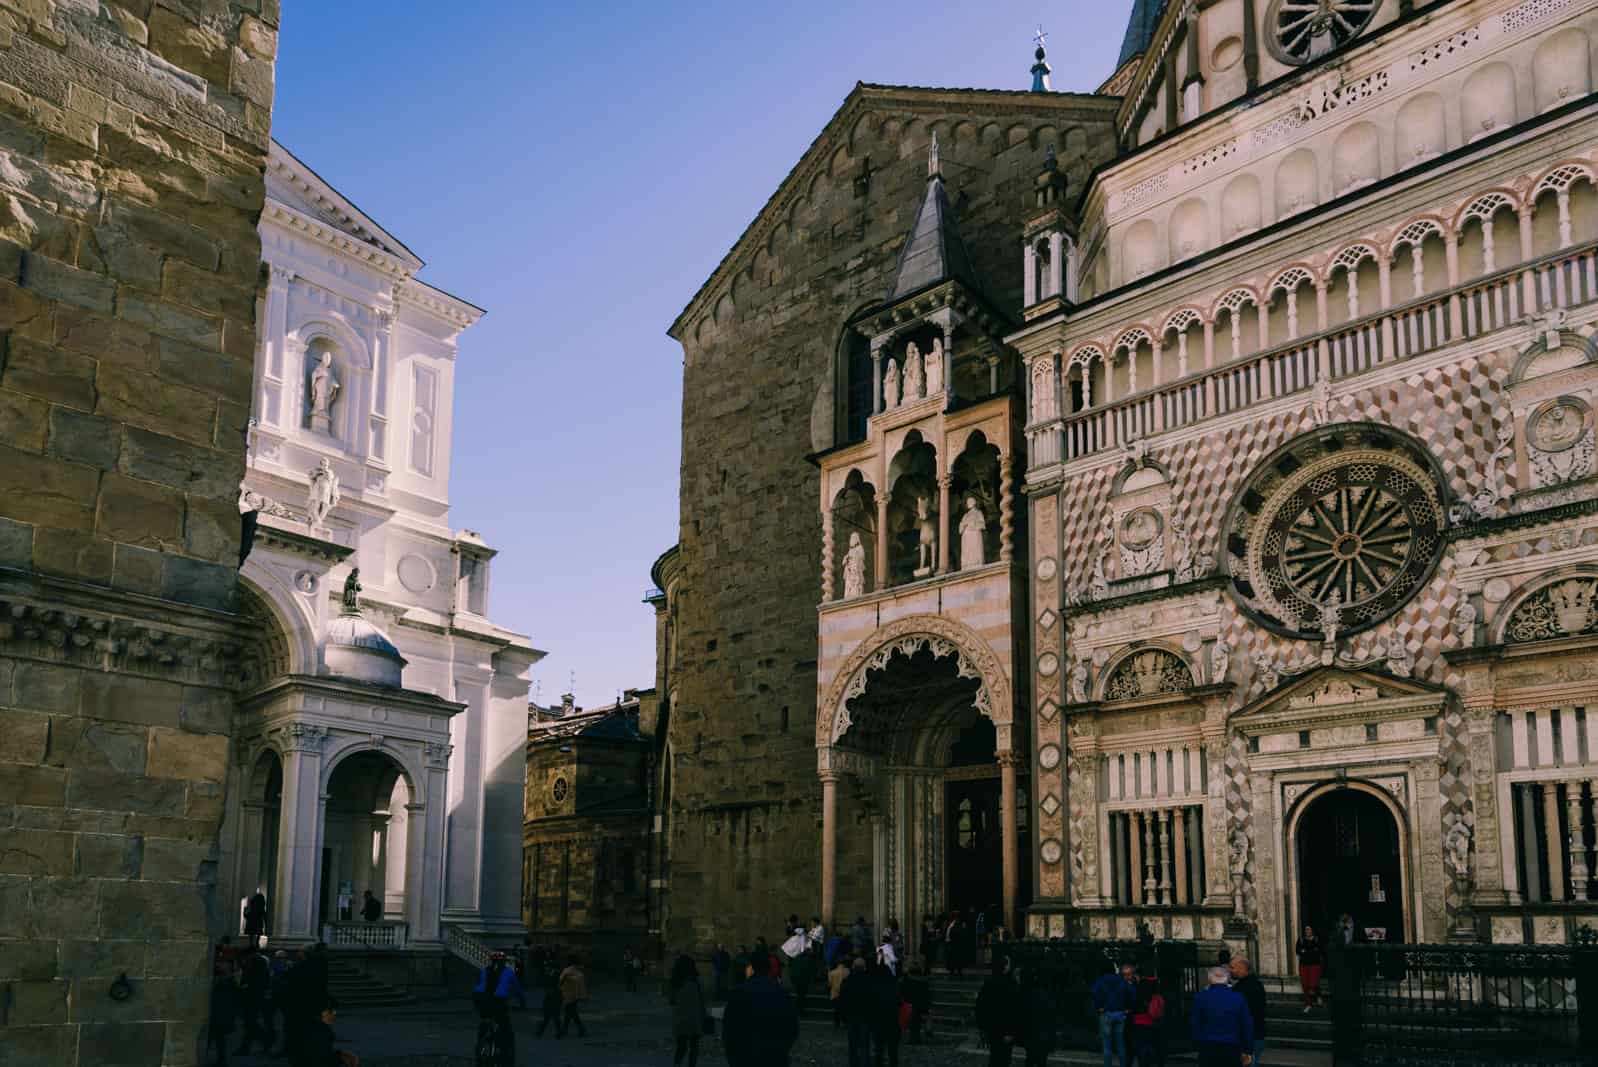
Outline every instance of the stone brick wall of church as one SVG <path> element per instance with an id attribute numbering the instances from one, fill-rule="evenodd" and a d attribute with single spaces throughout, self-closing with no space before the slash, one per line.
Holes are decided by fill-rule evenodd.
<path id="1" fill-rule="evenodd" d="M 1102 122 L 1105 108 L 1083 106 L 1079 116 L 1027 114 L 1016 95 L 973 94 L 970 112 L 949 111 L 948 95 L 893 112 L 857 125 L 852 148 L 843 148 L 836 121 L 805 157 L 819 164 L 809 193 L 727 285 L 700 295 L 702 310 L 685 319 L 680 543 L 683 566 L 678 666 L 669 740 L 673 761 L 669 905 L 664 935 L 667 946 L 698 946 L 776 936 L 788 911 L 809 915 L 819 909 L 820 796 L 814 740 L 820 535 L 817 471 L 804 457 L 815 449 L 811 423 L 829 427 L 833 363 L 844 323 L 855 310 L 884 299 L 902 242 L 925 189 L 928 122 L 939 128 L 944 173 L 960 226 L 991 295 L 1004 308 L 1020 307 L 1020 228 L 1025 196 L 1041 166 L 1048 142 L 1032 135 L 1039 126 Z M 870 911 L 870 824 L 845 817 L 840 828 L 839 917 Z M 1070 142 L 1097 159 L 1109 153 L 1108 137 L 1077 132 Z M 857 194 L 862 160 L 870 155 L 869 188 Z M 1086 174 L 1090 161 L 1062 158 L 1073 174 Z"/>
<path id="2" fill-rule="evenodd" d="M 105 0 L 0 0 L 0 350 L 0 937 L 0 1059 L 8 1065 L 198 1064 L 202 1052 L 210 945 L 228 911 L 213 896 L 229 758 L 229 670 L 243 637 L 231 609 L 240 533 L 235 498 L 244 463 L 260 259 L 256 224 L 263 202 L 278 20 L 278 0 Z M 108 995 L 119 974 L 130 982 L 125 1000 Z"/>

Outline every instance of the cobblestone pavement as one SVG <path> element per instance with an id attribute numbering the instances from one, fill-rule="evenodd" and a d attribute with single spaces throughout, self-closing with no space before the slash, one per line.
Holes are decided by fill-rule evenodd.
<path id="1" fill-rule="evenodd" d="M 583 1010 L 589 1037 L 538 1038 L 536 1003 L 529 1011 L 511 1013 L 517 1034 L 517 1067 L 661 1067 L 671 1063 L 673 1050 L 665 1001 L 653 994 L 599 990 Z M 455 1004 L 426 1005 L 340 1015 L 336 1028 L 340 1046 L 359 1054 L 362 1067 L 475 1067 L 471 1055 L 477 1019 L 463 1000 Z M 968 1030 L 939 1035 L 937 1044 L 902 1046 L 900 1062 L 906 1067 L 985 1067 L 986 1053 Z M 806 1019 L 791 1062 L 792 1067 L 847 1064 L 845 1040 L 828 1019 Z M 1331 1063 L 1329 1055 L 1288 1050 L 1267 1050 L 1269 1067 L 1324 1067 Z M 705 1067 L 722 1067 L 727 1062 L 717 1038 L 702 1041 L 701 1062 Z M 230 1057 L 230 1067 L 283 1067 L 286 1061 L 257 1056 Z M 1056 1053 L 1050 1064 L 1090 1065 L 1100 1063 L 1099 1057 L 1083 1052 Z M 1020 1067 L 1025 1058 L 1018 1050 L 1013 1063 Z"/>

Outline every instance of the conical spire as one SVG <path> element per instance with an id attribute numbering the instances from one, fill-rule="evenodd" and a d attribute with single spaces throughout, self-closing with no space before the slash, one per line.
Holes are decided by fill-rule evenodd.
<path id="1" fill-rule="evenodd" d="M 901 253 L 888 299 L 891 302 L 946 280 L 957 280 L 980 292 L 970 256 L 956 225 L 943 180 L 938 142 L 935 132 L 928 151 L 928 181 L 924 196 Z"/>
<path id="2" fill-rule="evenodd" d="M 1052 69 L 1046 61 L 1044 45 L 1047 35 L 1040 24 L 1034 38 L 1036 43 L 1035 62 L 1031 69 L 1033 79 L 1031 89 L 1035 92 L 1047 92 L 1052 90 L 1049 78 Z"/>
<path id="3" fill-rule="evenodd" d="M 1147 49 L 1167 4 L 1167 0 L 1133 0 L 1132 6 L 1117 63 L 1118 68 Z"/>

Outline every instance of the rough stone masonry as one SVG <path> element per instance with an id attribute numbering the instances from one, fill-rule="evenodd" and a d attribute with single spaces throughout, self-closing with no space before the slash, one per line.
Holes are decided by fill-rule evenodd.
<path id="1" fill-rule="evenodd" d="M 0 1064 L 195 1065 L 203 1052 L 210 939 L 223 925 L 213 888 L 229 762 L 230 676 L 248 636 L 232 611 L 240 528 L 235 500 L 244 462 L 261 263 L 256 224 L 264 200 L 279 0 L 0 0 Z"/>

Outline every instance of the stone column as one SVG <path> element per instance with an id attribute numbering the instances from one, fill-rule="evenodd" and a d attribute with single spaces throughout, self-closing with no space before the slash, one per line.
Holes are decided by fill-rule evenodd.
<path id="1" fill-rule="evenodd" d="M 879 339 L 873 339 L 871 343 L 870 355 L 871 359 L 873 380 L 871 409 L 873 414 L 880 414 L 883 409 L 882 374 L 882 361 L 881 350 L 883 346 Z"/>
<path id="2" fill-rule="evenodd" d="M 1233 903 L 1227 836 L 1227 818 L 1225 802 L 1225 740 L 1219 729 L 1213 733 L 1206 729 L 1204 743 L 1208 775 L 1201 832 L 1201 840 L 1205 862 L 1206 883 L 1203 905 L 1207 907 L 1231 907 Z"/>
<path id="3" fill-rule="evenodd" d="M 1143 887 L 1143 821 L 1141 812 L 1128 812 L 1129 867 L 1129 892 L 1131 905 L 1140 906 L 1144 904 Z"/>
<path id="4" fill-rule="evenodd" d="M 887 489 L 879 492 L 877 502 L 878 506 L 874 577 L 874 591 L 880 591 L 886 589 L 889 583 L 888 556 L 888 539 L 889 495 Z"/>
<path id="5" fill-rule="evenodd" d="M 370 457 L 380 463 L 386 462 L 387 442 L 389 374 L 392 346 L 392 331 L 394 316 L 391 310 L 379 310 L 377 314 L 378 323 L 373 354 L 373 390 L 370 421 Z"/>
<path id="6" fill-rule="evenodd" d="M 1159 865 L 1157 818 L 1157 813 L 1153 811 L 1137 813 L 1143 836 L 1143 903 L 1148 906 L 1154 906 L 1160 902 L 1158 893 L 1159 887 L 1156 875 Z"/>
<path id="7" fill-rule="evenodd" d="M 820 775 L 822 786 L 822 837 L 821 860 L 822 879 L 821 894 L 821 916 L 823 923 L 830 928 L 835 921 L 836 899 L 837 795 L 838 773 L 834 771 L 823 771 Z"/>
<path id="8" fill-rule="evenodd" d="M 1003 562 L 1011 562 L 1014 552 L 1013 456 L 1008 452 L 999 456 L 999 481 L 1000 529 L 999 559 Z"/>
<path id="9" fill-rule="evenodd" d="M 1018 892 L 1019 852 L 1016 802 L 1017 771 L 1018 755 L 1011 750 L 997 754 L 1001 777 L 1001 828 L 1002 848 L 1003 910 L 1006 929 L 1014 937 L 1017 930 L 1015 910 Z"/>
<path id="10" fill-rule="evenodd" d="M 832 601 L 834 597 L 834 525 L 831 507 L 824 506 L 822 510 L 822 565 L 821 598 L 824 603 Z"/>
<path id="11" fill-rule="evenodd" d="M 952 405 L 957 395 L 955 385 L 953 347 L 953 337 L 954 323 L 952 317 L 947 317 L 942 325 L 943 343 L 943 388 L 946 399 L 945 407 Z"/>
<path id="12" fill-rule="evenodd" d="M 1573 241 L 1568 187 L 1556 190 L 1556 199 L 1558 215 L 1558 231 L 1559 245 L 1561 249 L 1569 247 Z"/>
<path id="13" fill-rule="evenodd" d="M 1476 855 L 1475 883 L 1472 897 L 1476 905 L 1498 905 L 1508 903 L 1501 844 L 1505 814 L 1500 811 L 1496 768 L 1494 727 L 1496 711 L 1491 702 L 1493 694 L 1490 674 L 1471 665 L 1465 668 L 1461 696 L 1465 703 L 1464 724 L 1469 761 Z M 1511 829 L 1507 837 L 1511 843 L 1514 836 Z"/>
<path id="14" fill-rule="evenodd" d="M 1567 816 L 1569 840 L 1572 895 L 1575 901 L 1585 902 L 1589 899 L 1588 871 L 1584 835 L 1584 821 L 1582 792 L 1583 782 L 1579 778 L 1566 782 L 1567 798 Z"/>
<path id="15" fill-rule="evenodd" d="M 1461 300 L 1457 289 L 1459 282 L 1458 239 L 1455 234 L 1449 233 L 1444 236 L 1447 274 L 1450 291 L 1447 302 L 1451 337 L 1458 338 L 1463 330 L 1463 321 Z"/>
<path id="16" fill-rule="evenodd" d="M 424 747 L 424 779 L 418 786 L 422 800 L 412 797 L 407 809 L 406 917 L 409 923 L 409 943 L 436 942 L 441 939 L 440 918 L 443 905 L 442 897 L 447 809 L 446 775 L 452 745 L 428 742 Z"/>
<path id="17" fill-rule="evenodd" d="M 1548 900 L 1558 902 L 1565 899 L 1563 882 L 1565 866 L 1564 843 L 1559 834 L 1559 814 L 1556 782 L 1548 781 L 1541 785 L 1543 795 L 1546 845 L 1549 862 L 1549 883 L 1547 889 Z"/>
<path id="18" fill-rule="evenodd" d="M 1168 906 L 1172 904 L 1172 840 L 1171 809 L 1162 809 L 1159 813 L 1159 830 L 1161 841 L 1160 889 L 1160 904 Z"/>
<path id="19" fill-rule="evenodd" d="M 1049 277 L 1048 281 L 1049 296 L 1064 296 L 1064 236 L 1061 231 L 1056 230 L 1049 235 L 1050 251 Z"/>
<path id="20" fill-rule="evenodd" d="M 293 722 L 272 732 L 283 753 L 282 817 L 274 905 L 276 920 L 272 928 L 278 939 L 317 940 L 317 928 L 322 841 L 324 832 L 323 803 L 320 791 L 323 746 L 327 735 L 326 727 Z"/>
<path id="21" fill-rule="evenodd" d="M 1533 220 L 1530 206 L 1517 209 L 1522 264 L 1529 263 L 1533 257 Z M 1533 313 L 1539 310 L 1534 273 L 1529 269 L 1521 269 L 1522 303 L 1520 310 L 1523 315 Z"/>
<path id="22" fill-rule="evenodd" d="M 261 391 L 257 400 L 259 417 L 264 424 L 281 427 L 290 426 L 293 390 L 285 390 L 287 330 L 287 308 L 289 293 L 296 276 L 287 268 L 271 265 L 265 319 L 262 330 L 263 353 Z"/>
<path id="23" fill-rule="evenodd" d="M 952 474 L 945 472 L 938 476 L 939 498 L 937 560 L 937 575 L 948 574 L 950 567 L 950 533 L 954 526 L 954 517 L 951 513 L 950 504 L 950 495 L 952 484 Z"/>
<path id="24" fill-rule="evenodd" d="M 1384 255 L 1378 258 L 1378 275 L 1380 308 L 1384 313 L 1381 326 L 1381 360 L 1386 361 L 1396 358 L 1396 343 L 1394 322 L 1392 316 L 1384 314 L 1392 307 L 1391 261 Z M 1349 283 L 1357 284 L 1357 276 Z"/>
<path id="25" fill-rule="evenodd" d="M 1187 849 L 1185 818 L 1185 808 L 1179 807 L 1172 811 L 1172 826 L 1174 831 L 1175 875 L 1175 903 L 1181 907 L 1189 904 Z"/>
<path id="26" fill-rule="evenodd" d="M 1024 294 L 1023 306 L 1029 307 L 1038 302 L 1039 297 L 1037 291 L 1036 251 L 1030 239 L 1026 239 L 1024 243 L 1023 253 L 1024 271 Z"/>

